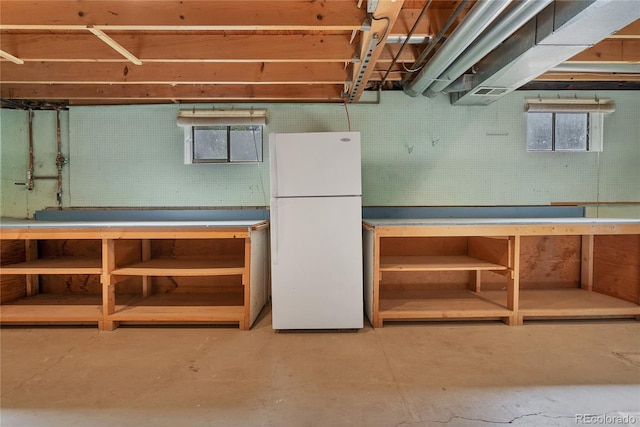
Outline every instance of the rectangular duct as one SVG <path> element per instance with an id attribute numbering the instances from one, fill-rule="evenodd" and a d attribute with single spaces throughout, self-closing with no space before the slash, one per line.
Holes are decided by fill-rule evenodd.
<path id="1" fill-rule="evenodd" d="M 640 18 L 640 1 L 609 0 L 561 1 L 556 0 L 504 42 L 501 46 L 489 54 L 476 65 L 477 73 L 473 75 L 471 89 L 464 92 L 451 93 L 451 104 L 456 105 L 487 105 L 567 60 L 605 38 L 621 28 Z M 481 87 L 506 89 L 501 93 L 479 91 Z"/>

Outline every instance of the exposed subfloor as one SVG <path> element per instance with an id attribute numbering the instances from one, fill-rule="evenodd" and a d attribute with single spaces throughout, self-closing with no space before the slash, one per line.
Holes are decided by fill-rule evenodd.
<path id="1" fill-rule="evenodd" d="M 574 426 L 600 420 L 610 422 L 603 425 L 640 425 L 640 321 L 595 321 L 526 323 L 521 327 L 510 327 L 500 323 L 397 323 L 375 330 L 368 326 L 359 331 L 273 332 L 269 309 L 265 309 L 256 325 L 248 333 L 225 327 L 123 327 L 111 332 L 98 332 L 96 328 L 72 327 L 6 327 L 1 330 L 1 426 L 351 426 L 480 426 L 510 424 L 516 426 Z"/>

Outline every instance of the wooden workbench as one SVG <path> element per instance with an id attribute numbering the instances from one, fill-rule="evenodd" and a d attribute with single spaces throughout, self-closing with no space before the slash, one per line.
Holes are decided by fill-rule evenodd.
<path id="1" fill-rule="evenodd" d="M 100 329 L 112 330 L 121 323 L 236 324 L 242 329 L 249 329 L 268 300 L 268 221 L 76 222 L 49 222 L 3 219 L 0 223 L 1 254 L 0 279 L 1 292 L 0 319 L 1 324 L 97 324 Z"/>
<path id="2" fill-rule="evenodd" d="M 520 325 L 527 319 L 640 317 L 640 220 L 568 218 L 543 219 L 396 219 L 364 220 L 363 235 L 365 287 L 365 312 L 374 327 L 381 327 L 386 321 L 404 321 L 462 319 L 500 319 L 511 325 Z"/>

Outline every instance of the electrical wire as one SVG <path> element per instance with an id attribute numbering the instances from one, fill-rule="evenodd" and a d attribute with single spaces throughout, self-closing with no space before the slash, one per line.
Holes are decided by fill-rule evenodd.
<path id="1" fill-rule="evenodd" d="M 345 109 L 349 132 L 351 132 L 351 125 L 349 113 L 347 105 L 347 97 L 345 96 L 344 95 L 343 100 Z"/>
<path id="2" fill-rule="evenodd" d="M 393 59 L 385 74 L 382 79 L 380 83 L 380 87 L 382 87 L 390 73 L 393 67 L 398 60 L 400 56 L 407 44 L 410 38 L 413 34 L 417 28 L 420 21 L 430 6 L 433 0 L 429 0 L 425 5 L 421 11 L 414 24 L 408 34 L 402 45 Z"/>
<path id="3" fill-rule="evenodd" d="M 382 20 L 386 20 L 386 25 L 385 30 L 382 37 L 380 37 L 376 45 L 377 46 L 381 44 L 384 40 L 389 32 L 390 28 L 389 28 L 391 23 L 389 17 L 384 17 L 376 18 L 372 13 L 370 17 L 374 20 L 378 21 Z"/>
<path id="4" fill-rule="evenodd" d="M 262 161 L 260 154 L 258 150 L 258 146 L 256 136 L 256 132 L 258 125 L 254 126 L 253 121 L 253 117 L 250 113 L 250 124 L 252 129 L 252 133 L 254 144 L 254 150 L 256 155 L 256 159 L 261 159 Z M 257 168 L 260 184 L 261 189 L 265 206 L 269 205 L 268 200 L 266 194 L 264 182 L 261 171 L 262 168 Z"/>

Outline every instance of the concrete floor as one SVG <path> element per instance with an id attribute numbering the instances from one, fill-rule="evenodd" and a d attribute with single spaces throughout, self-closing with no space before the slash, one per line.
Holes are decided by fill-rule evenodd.
<path id="1" fill-rule="evenodd" d="M 531 323 L 512 328 L 500 323 L 437 323 L 391 324 L 375 331 L 369 327 L 357 332 L 273 332 L 268 308 L 251 331 L 242 332 L 232 328 L 130 327 L 99 333 L 95 328 L 2 328 L 1 333 L 1 426 L 352 426 L 480 426 L 510 424 L 516 426 L 578 426 L 576 414 L 595 414 L 607 417 L 608 425 L 640 425 L 640 322 L 623 321 Z"/>

